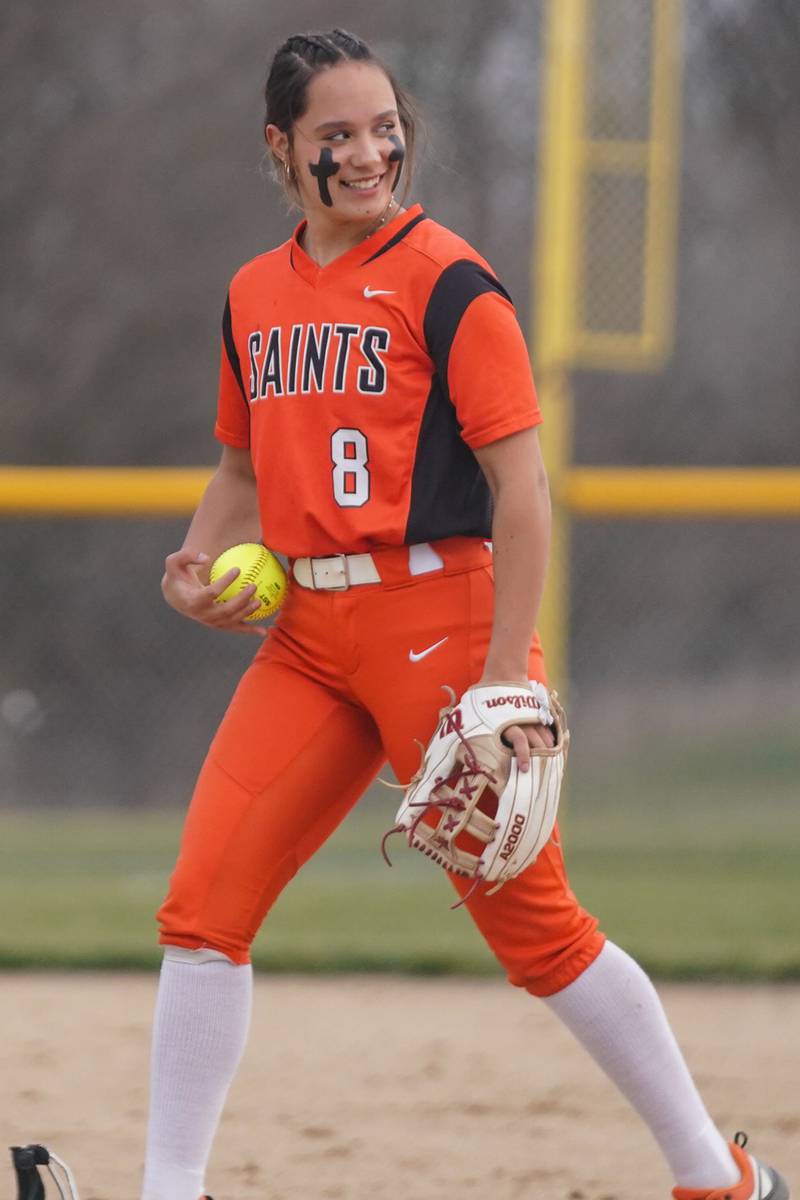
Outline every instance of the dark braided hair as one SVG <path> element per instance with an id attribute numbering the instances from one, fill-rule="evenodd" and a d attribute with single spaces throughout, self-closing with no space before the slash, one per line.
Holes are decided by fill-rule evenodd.
<path id="1" fill-rule="evenodd" d="M 327 33 L 293 34 L 279 47 L 272 60 L 265 88 L 265 125 L 272 124 L 288 135 L 291 147 L 295 122 L 304 115 L 307 107 L 308 86 L 313 78 L 322 71 L 347 61 L 369 62 L 384 71 L 394 92 L 406 150 L 403 175 L 405 180 L 404 198 L 411 180 L 418 121 L 411 98 L 397 83 L 392 73 L 363 40 L 341 29 L 335 28 Z M 297 198 L 296 183 L 291 173 L 283 175 L 283 165 L 273 157 L 277 177 L 293 199 Z"/>

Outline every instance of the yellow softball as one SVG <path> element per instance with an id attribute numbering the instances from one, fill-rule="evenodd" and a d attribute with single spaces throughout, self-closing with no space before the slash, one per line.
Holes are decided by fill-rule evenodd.
<path id="1" fill-rule="evenodd" d="M 210 582 L 214 582 L 232 568 L 239 567 L 240 573 L 219 596 L 217 602 L 221 602 L 232 598 L 248 585 L 254 584 L 256 589 L 253 599 L 260 600 L 260 607 L 246 617 L 246 621 L 258 621 L 270 615 L 279 608 L 285 597 L 287 586 L 286 574 L 279 560 L 263 545 L 256 543 L 242 543 L 227 549 L 213 562 L 210 572 Z"/>

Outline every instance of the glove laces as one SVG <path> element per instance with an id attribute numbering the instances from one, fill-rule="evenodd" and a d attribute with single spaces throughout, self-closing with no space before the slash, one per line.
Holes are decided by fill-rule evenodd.
<path id="1" fill-rule="evenodd" d="M 454 793 L 461 781 L 465 781 L 464 789 L 470 799 L 474 787 L 470 788 L 466 783 L 468 779 L 483 776 L 489 783 L 497 784 L 497 777 L 479 762 L 459 726 L 451 727 L 464 749 L 463 762 L 458 771 L 447 778 L 436 776 L 429 796 L 421 800 L 409 802 L 409 807 L 419 807 L 420 811 L 408 828 L 402 824 L 394 825 L 381 839 L 381 852 L 387 865 L 392 866 L 386 847 L 387 840 L 396 833 L 404 832 L 409 846 L 413 848 L 416 831 L 429 809 L 436 809 L 441 812 L 462 813 L 466 810 L 466 802 Z M 461 899 L 449 907 L 453 910 L 459 908 L 470 899 L 484 878 L 480 872 L 481 860 L 479 859 L 471 886 Z M 381 779 L 385 785 L 405 791 L 416 783 L 422 776 L 424 768 L 425 747 L 417 740 L 421 752 L 422 760 L 416 773 L 407 785 L 397 785 Z M 467 875 L 466 871 L 458 870 L 428 847 L 421 847 L 425 854 L 459 875 Z M 456 702 L 455 693 L 448 687 L 451 697 L 450 706 L 441 711 L 442 717 L 452 712 Z M 455 815 L 451 815 L 445 823 L 445 830 L 452 832 L 458 825 Z M 449 788 L 447 794 L 437 794 L 445 785 Z"/>

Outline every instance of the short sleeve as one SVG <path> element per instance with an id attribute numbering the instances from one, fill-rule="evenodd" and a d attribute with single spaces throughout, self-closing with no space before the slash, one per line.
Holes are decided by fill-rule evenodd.
<path id="1" fill-rule="evenodd" d="M 248 448 L 250 444 L 250 413 L 243 382 L 239 357 L 233 334 L 230 299 L 228 295 L 223 316 L 218 397 L 215 436 L 221 443 L 238 448 Z"/>
<path id="2" fill-rule="evenodd" d="M 464 441 L 474 450 L 508 435 L 539 424 L 541 419 L 527 348 L 509 296 L 490 272 L 478 262 L 462 260 L 444 270 L 433 291 L 426 316 L 426 333 L 429 350 L 454 407 Z"/>

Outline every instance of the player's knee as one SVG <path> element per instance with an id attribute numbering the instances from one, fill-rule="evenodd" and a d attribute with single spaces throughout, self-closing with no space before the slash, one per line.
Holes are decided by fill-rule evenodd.
<path id="1" fill-rule="evenodd" d="M 532 955 L 527 963 L 520 963 L 508 973 L 509 982 L 528 991 L 532 995 L 542 998 L 555 994 L 571 984 L 587 969 L 599 954 L 605 942 L 605 936 L 596 928 L 596 922 L 592 921 L 581 937 L 560 948 L 551 947 L 547 953 Z"/>
<path id="2" fill-rule="evenodd" d="M 218 958 L 223 957 L 238 965 L 250 962 L 250 947 L 258 927 L 254 921 L 252 929 L 241 922 L 221 919 L 219 913 L 207 911 L 207 906 L 198 903 L 196 890 L 185 887 L 174 876 L 170 892 L 158 912 L 159 944 L 169 949 L 171 958 L 181 962 L 181 952 L 188 951 L 190 955 L 184 961 L 190 964 L 206 961 L 201 952 L 210 952 Z"/>

